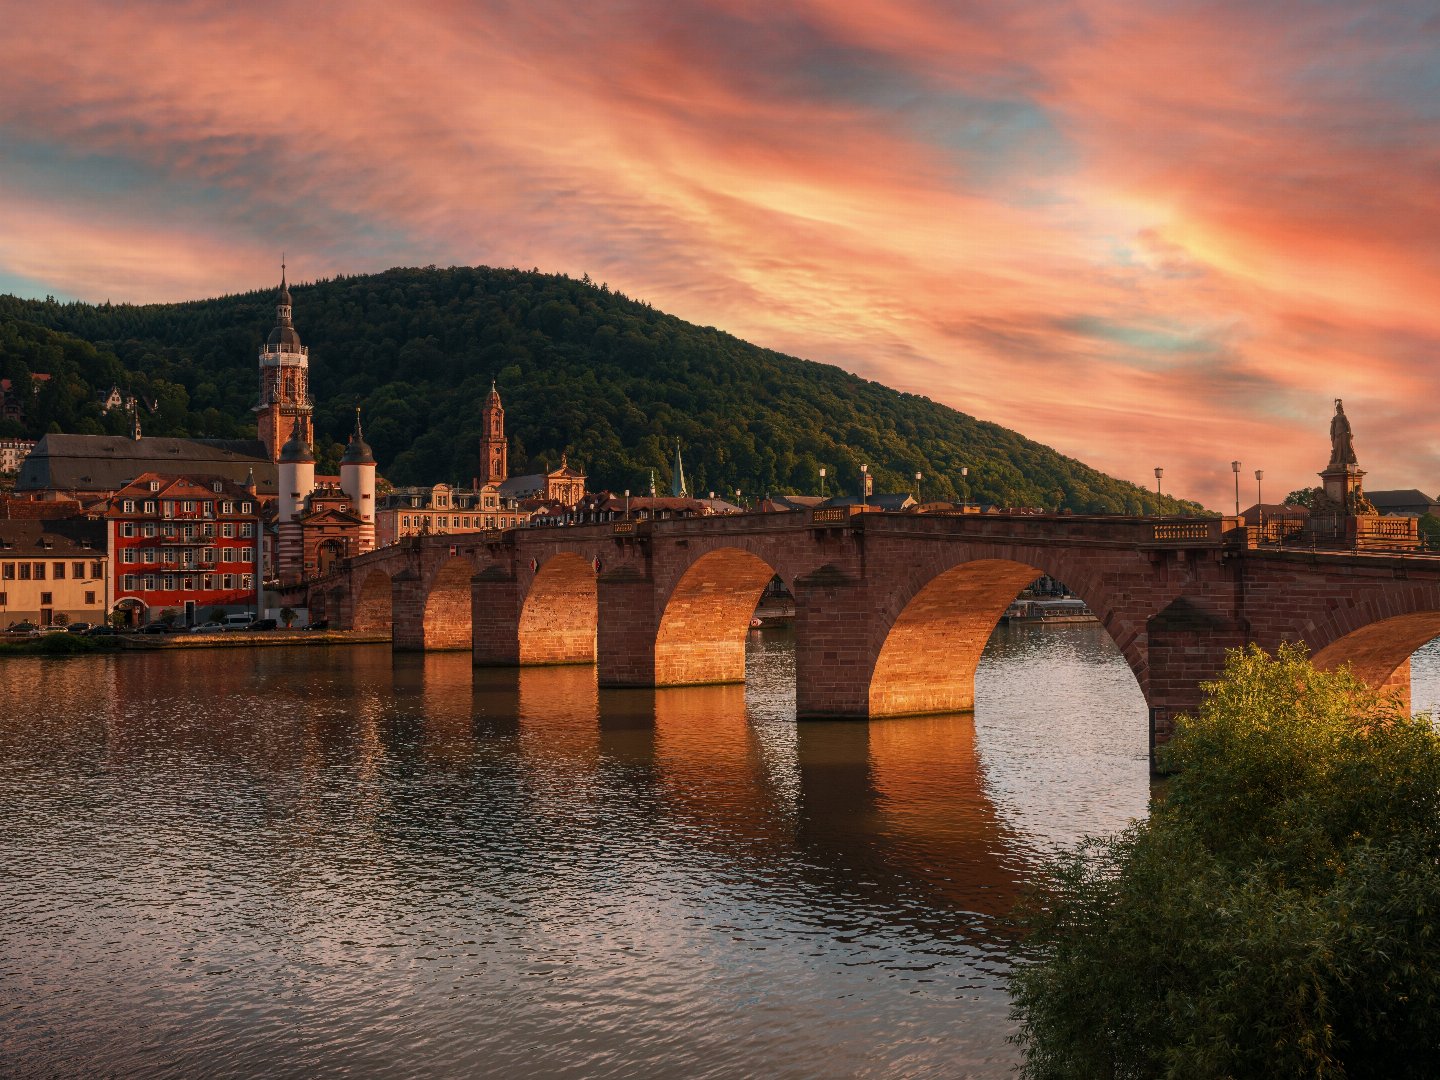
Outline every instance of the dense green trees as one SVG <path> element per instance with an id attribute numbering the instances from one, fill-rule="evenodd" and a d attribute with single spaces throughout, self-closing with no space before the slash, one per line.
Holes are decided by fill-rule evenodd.
<path id="1" fill-rule="evenodd" d="M 667 486 L 676 436 L 681 440 L 694 490 L 815 493 L 824 465 L 829 492 L 858 490 L 860 464 L 869 463 L 879 490 L 908 491 L 921 470 L 927 497 L 1039 506 L 1065 505 L 1080 512 L 1175 512 L 1199 508 L 1111 478 L 1006 429 L 822 365 L 760 349 L 712 328 L 695 327 L 586 280 L 513 270 L 426 267 L 293 287 L 296 325 L 311 352 L 319 445 L 342 441 L 352 426 L 354 403 L 364 404 L 369 438 L 383 472 L 395 482 L 467 481 L 476 471 L 480 408 L 493 377 L 504 395 L 508 428 L 530 453 L 511 461 L 512 472 L 557 463 L 562 452 L 591 475 L 593 486 L 641 490 L 650 469 Z M 65 304 L 0 297 L 0 364 L 65 374 L 64 386 L 27 427 L 36 435 L 52 420 L 65 430 L 110 430 L 92 403 L 93 394 L 117 382 L 160 404 L 144 426 L 148 434 L 249 435 L 256 390 L 255 349 L 274 321 L 274 292 L 267 290 L 206 301 L 150 306 Z"/>
<path id="2" fill-rule="evenodd" d="M 1440 739 L 1428 717 L 1411 718 L 1346 672 L 1317 673 L 1300 648 L 1286 647 L 1273 659 L 1254 647 L 1233 654 L 1196 717 L 1182 722 L 1163 762 L 1177 772 L 1148 820 L 1110 839 L 1092 840 L 1058 861 L 1024 916 L 1030 932 L 1011 982 L 1028 1076 L 1035 1078 L 1266 1077 L 1432 1077 L 1440 1066 L 1440 942 L 1433 930 L 1440 903 Z"/>

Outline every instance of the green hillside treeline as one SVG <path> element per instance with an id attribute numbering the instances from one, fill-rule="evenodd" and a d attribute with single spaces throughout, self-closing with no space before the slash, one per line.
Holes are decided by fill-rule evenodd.
<path id="1" fill-rule="evenodd" d="M 383 475 L 394 483 L 469 482 L 477 469 L 480 408 L 494 378 L 503 395 L 513 474 L 558 463 L 562 452 L 591 476 L 591 488 L 646 490 L 651 469 L 662 492 L 668 490 L 675 438 L 680 438 L 691 491 L 815 494 L 824 465 L 829 493 L 858 491 L 861 463 L 869 463 L 878 491 L 911 491 L 915 471 L 924 473 L 923 496 L 1007 505 L 1064 506 L 1079 512 L 1192 513 L 1201 508 L 1119 481 L 1004 428 L 826 366 L 759 348 L 712 328 L 696 327 L 585 279 L 503 269 L 431 267 L 328 280 L 293 288 L 296 329 L 310 348 L 319 464 L 334 467 L 358 400 Z M 102 417 L 96 396 L 117 384 L 157 406 L 141 416 L 147 434 L 253 438 L 257 347 L 274 323 L 274 288 L 211 300 L 159 305 L 97 305 L 0 297 L 0 374 L 23 386 L 31 371 L 50 373 L 22 424 L 0 424 L 0 435 L 37 437 L 47 431 L 122 434 L 129 424 L 118 410 Z"/>

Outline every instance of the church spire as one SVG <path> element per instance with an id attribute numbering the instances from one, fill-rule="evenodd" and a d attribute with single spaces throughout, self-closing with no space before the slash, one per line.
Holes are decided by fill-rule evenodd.
<path id="1" fill-rule="evenodd" d="M 681 454 L 681 446 L 679 437 L 676 437 L 675 452 L 672 480 L 672 488 L 671 493 L 672 497 L 681 498 L 689 497 L 685 479 Z"/>

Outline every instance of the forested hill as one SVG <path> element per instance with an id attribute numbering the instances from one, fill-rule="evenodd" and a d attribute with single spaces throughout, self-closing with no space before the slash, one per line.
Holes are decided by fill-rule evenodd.
<path id="1" fill-rule="evenodd" d="M 1055 506 L 1057 491 L 1076 512 L 1156 512 L 1156 494 L 1108 476 L 1002 427 L 817 363 L 756 347 L 713 328 L 697 327 L 582 279 L 484 267 L 404 269 L 293 286 L 295 326 L 310 351 L 320 465 L 334 465 L 359 400 L 382 474 L 395 483 L 469 482 L 477 470 L 480 409 L 494 378 L 503 396 L 513 473 L 558 463 L 562 452 L 590 475 L 592 488 L 645 490 L 652 468 L 661 490 L 668 489 L 675 439 L 679 437 L 692 492 L 815 493 L 820 466 L 828 467 L 828 491 L 858 492 L 860 463 L 869 463 L 879 491 L 908 491 L 920 470 L 925 498 L 959 498 L 1010 505 Z M 0 374 L 23 388 L 30 372 L 48 372 L 23 425 L 0 425 L 2 435 L 37 437 L 47 431 L 120 434 L 129 429 L 119 410 L 102 417 L 96 398 L 115 383 L 157 406 L 141 415 L 145 434 L 253 438 L 257 349 L 275 322 L 275 288 L 246 294 L 178 304 L 144 306 L 33 301 L 0 295 Z M 1164 497 L 1157 508 L 1170 513 L 1200 508 Z"/>

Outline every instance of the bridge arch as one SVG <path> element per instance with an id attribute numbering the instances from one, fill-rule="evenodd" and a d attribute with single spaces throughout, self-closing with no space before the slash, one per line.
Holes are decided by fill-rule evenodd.
<path id="1" fill-rule="evenodd" d="M 743 682 L 745 677 L 746 642 L 754 613 L 764 590 L 777 573 L 770 563 L 756 554 L 737 547 L 719 547 L 706 552 L 687 567 L 665 600 L 655 638 L 655 686 Z"/>
<path id="2" fill-rule="evenodd" d="M 595 565 L 578 553 L 562 552 L 548 559 L 538 568 L 527 592 L 520 612 L 518 630 L 518 652 L 520 665 L 565 664 L 595 663 L 598 617 L 598 598 Z"/>
<path id="3" fill-rule="evenodd" d="M 1348 664 L 1354 674 L 1376 690 L 1399 690 L 1407 709 L 1410 705 L 1409 660 L 1415 651 L 1440 635 L 1440 610 L 1418 610 L 1365 623 L 1331 640 L 1313 654 L 1313 661 L 1318 668 L 1329 670 Z"/>
<path id="4" fill-rule="evenodd" d="M 975 677 L 981 655 L 1006 608 L 1027 585 L 1045 573 L 1063 582 L 1095 612 L 1114 640 L 1114 631 L 1100 591 L 1079 572 L 1068 578 L 1064 567 L 1035 565 L 1039 560 L 1020 561 L 1013 558 L 975 558 L 953 565 L 913 584 L 908 595 L 900 594 L 901 606 L 879 645 L 869 680 L 868 715 L 872 717 L 947 713 L 973 709 Z M 1144 690 L 1141 665 L 1133 640 L 1115 641 Z"/>
<path id="5" fill-rule="evenodd" d="M 361 582 L 355 594 L 352 624 L 353 630 L 370 633 L 383 633 L 393 631 L 393 584 L 390 575 L 378 568 L 355 570 Z"/>
<path id="6" fill-rule="evenodd" d="M 429 587 L 425 594 L 421 627 L 422 635 L 422 648 L 428 651 L 445 650 L 468 650 L 472 648 L 472 604 L 471 581 L 475 571 L 472 562 L 463 556 L 452 555 L 438 567 L 431 577 Z"/>

